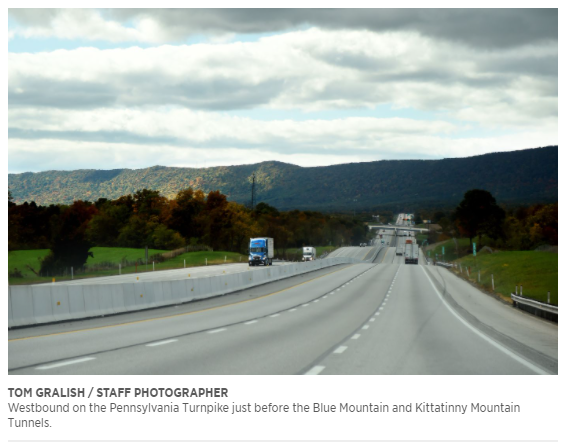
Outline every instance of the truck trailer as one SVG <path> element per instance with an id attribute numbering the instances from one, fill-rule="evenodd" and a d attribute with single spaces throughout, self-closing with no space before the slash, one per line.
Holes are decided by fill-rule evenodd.
<path id="1" fill-rule="evenodd" d="M 405 250 L 404 254 L 405 258 L 405 264 L 418 264 L 419 250 L 417 243 L 411 239 L 407 239 L 405 245 Z"/>
<path id="2" fill-rule="evenodd" d="M 265 266 L 272 265 L 272 260 L 274 256 L 274 238 L 261 237 L 263 238 L 251 238 L 249 246 L 249 266 L 263 265 Z"/>

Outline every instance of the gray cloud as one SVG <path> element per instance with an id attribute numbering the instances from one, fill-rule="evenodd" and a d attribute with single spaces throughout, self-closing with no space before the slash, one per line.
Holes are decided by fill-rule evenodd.
<path id="1" fill-rule="evenodd" d="M 120 23 L 147 19 L 156 23 L 167 41 L 179 41 L 196 34 L 255 33 L 279 32 L 303 26 L 314 26 L 326 29 L 344 29 L 367 30 L 376 32 L 391 31 L 414 31 L 429 37 L 455 41 L 471 46 L 487 48 L 505 48 L 530 44 L 541 41 L 558 41 L 558 9 L 552 9 L 108 9 L 100 11 L 104 19 Z M 9 9 L 9 15 L 22 25 L 49 28 L 53 20 L 60 14 L 60 10 L 50 9 Z"/>
<path id="2" fill-rule="evenodd" d="M 552 9 L 204 9 L 200 10 L 192 9 L 181 10 L 173 9 L 125 9 L 108 11 L 111 16 L 124 20 L 147 17 L 154 20 L 167 29 L 169 34 L 184 37 L 193 33 L 256 33 L 282 31 L 303 25 L 311 25 L 331 29 L 347 29 L 368 30 L 378 32 L 396 30 L 417 31 L 423 35 L 461 42 L 469 45 L 483 47 L 508 47 L 528 44 L 542 40 L 558 40 L 558 9 Z"/>
<path id="3" fill-rule="evenodd" d="M 49 26 L 52 20 L 57 17 L 60 12 L 60 10 L 56 8 L 42 8 L 38 9 L 34 8 L 9 8 L 9 16 L 23 25 L 32 26 Z"/>
<path id="4" fill-rule="evenodd" d="M 9 88 L 8 95 L 9 107 L 27 106 L 31 105 L 43 107 L 53 107 L 82 109 L 114 105 L 118 99 L 119 92 L 110 86 L 103 83 L 82 81 L 73 79 L 62 80 L 54 79 L 47 80 L 41 77 L 32 76 L 22 79 L 22 84 L 26 85 L 26 89 L 19 91 L 13 88 Z"/>

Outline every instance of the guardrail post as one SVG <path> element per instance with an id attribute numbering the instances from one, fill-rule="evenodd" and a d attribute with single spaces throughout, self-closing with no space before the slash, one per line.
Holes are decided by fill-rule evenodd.
<path id="1" fill-rule="evenodd" d="M 524 286 L 520 285 L 520 296 L 523 296 L 523 287 Z"/>
<path id="2" fill-rule="evenodd" d="M 492 290 L 495 291 L 494 282 L 494 276 L 492 273 L 491 277 L 492 285 Z"/>
<path id="3" fill-rule="evenodd" d="M 184 268 L 186 268 L 186 261 L 184 258 Z"/>
<path id="4" fill-rule="evenodd" d="M 152 262 L 153 267 L 153 271 L 155 271 L 155 261 Z"/>
<path id="5" fill-rule="evenodd" d="M 478 281 L 480 284 L 480 270 L 478 270 Z"/>
<path id="6" fill-rule="evenodd" d="M 121 275 L 121 264 L 119 264 L 119 275 Z"/>
<path id="7" fill-rule="evenodd" d="M 547 294 L 547 303 L 550 304 L 550 291 L 548 291 Z"/>
<path id="8" fill-rule="evenodd" d="M 73 280 L 74 279 L 73 268 L 72 266 L 71 268 L 71 279 Z"/>
<path id="9" fill-rule="evenodd" d="M 515 293 L 517 296 L 518 292 L 518 287 L 516 284 L 515 289 Z"/>

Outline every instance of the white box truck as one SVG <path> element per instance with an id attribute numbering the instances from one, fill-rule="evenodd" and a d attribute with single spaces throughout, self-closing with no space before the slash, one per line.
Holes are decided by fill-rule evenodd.
<path id="1" fill-rule="evenodd" d="M 264 237 L 262 238 L 251 238 L 249 246 L 249 266 L 264 265 L 272 265 L 272 260 L 274 256 L 274 238 L 269 238 Z"/>
<path id="2" fill-rule="evenodd" d="M 303 251 L 302 260 L 305 261 L 312 261 L 316 259 L 316 248 L 314 247 L 306 246 L 308 247 L 303 247 Z"/>

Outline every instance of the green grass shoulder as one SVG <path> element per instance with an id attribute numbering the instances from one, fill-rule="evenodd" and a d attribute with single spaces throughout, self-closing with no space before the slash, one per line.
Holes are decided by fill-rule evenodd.
<path id="1" fill-rule="evenodd" d="M 558 305 L 558 255 L 554 253 L 538 251 L 501 251 L 496 253 L 481 252 L 475 257 L 469 255 L 455 261 L 465 269 L 471 266 L 471 275 L 469 279 L 487 290 L 492 291 L 491 274 L 494 278 L 495 292 L 508 298 L 515 290 L 515 285 L 523 286 L 523 295 L 547 303 L 547 292 L 550 291 L 551 298 L 550 303 Z M 478 270 L 481 275 L 481 282 L 476 282 L 478 278 Z M 466 271 L 463 277 L 467 278 Z"/>

